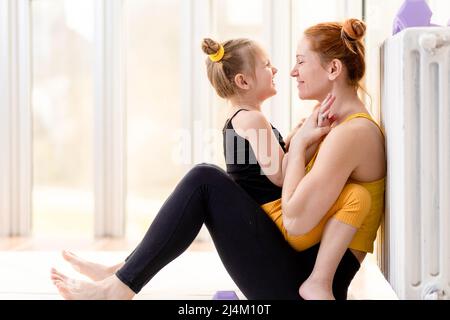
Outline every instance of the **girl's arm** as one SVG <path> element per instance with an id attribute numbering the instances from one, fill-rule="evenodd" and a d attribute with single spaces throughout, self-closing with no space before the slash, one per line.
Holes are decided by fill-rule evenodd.
<path id="1" fill-rule="evenodd" d="M 286 153 L 289 152 L 289 146 L 291 142 L 292 137 L 294 136 L 303 124 L 307 118 L 303 118 L 305 119 L 300 120 L 299 124 L 291 131 L 285 140 L 286 148 Z M 306 163 L 307 163 L 311 160 L 314 155 L 314 154 L 319 146 L 320 142 L 316 142 L 307 148 L 306 153 Z M 284 176 L 285 169 L 283 169 L 283 178 Z M 286 168 L 285 167 L 284 161 L 283 163 L 283 168 Z M 287 164 L 287 160 L 286 158 L 286 162 Z M 285 157 L 287 156 L 286 154 Z"/>
<path id="2" fill-rule="evenodd" d="M 278 139 L 275 135 L 270 124 L 262 113 L 258 111 L 250 111 L 238 114 L 232 121 L 236 132 L 242 137 L 248 140 L 251 146 L 257 160 L 260 165 L 263 172 L 273 184 L 281 187 L 283 183 L 283 172 L 282 167 L 285 154 L 279 143 Z"/>
<path id="3" fill-rule="evenodd" d="M 330 109 L 333 103 L 334 103 L 335 97 L 328 95 L 326 99 L 324 100 L 322 104 L 318 104 L 313 108 L 313 112 L 319 109 L 319 114 L 325 114 L 328 116 Z M 289 150 L 290 142 L 297 132 L 305 122 L 307 118 L 303 118 L 297 125 L 289 134 L 285 140 L 285 147 L 288 153 Z M 310 145 L 306 150 L 305 161 L 307 165 L 314 155 L 321 141 L 321 140 Z M 326 127 L 331 125 L 334 121 L 334 116 L 330 114 L 330 117 L 328 117 L 325 120 L 318 121 L 318 127 Z M 283 178 L 285 175 L 285 171 L 287 164 L 287 158 L 284 164 L 283 161 Z"/>
<path id="4" fill-rule="evenodd" d="M 285 176 L 288 163 L 289 158 L 289 154 L 290 153 L 286 152 L 283 159 L 282 166 L 282 170 L 283 184 L 284 182 Z"/>

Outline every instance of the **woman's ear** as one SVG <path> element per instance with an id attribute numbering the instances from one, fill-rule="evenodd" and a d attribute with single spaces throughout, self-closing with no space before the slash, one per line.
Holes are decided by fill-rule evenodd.
<path id="1" fill-rule="evenodd" d="M 333 59 L 329 64 L 328 68 L 329 76 L 329 80 L 333 81 L 334 80 L 341 74 L 343 67 L 343 66 L 342 62 L 338 59 Z"/>
<path id="2" fill-rule="evenodd" d="M 249 82 L 247 80 L 245 75 L 240 73 L 239 73 L 234 77 L 234 81 L 236 85 L 238 88 L 246 90 L 250 88 Z"/>

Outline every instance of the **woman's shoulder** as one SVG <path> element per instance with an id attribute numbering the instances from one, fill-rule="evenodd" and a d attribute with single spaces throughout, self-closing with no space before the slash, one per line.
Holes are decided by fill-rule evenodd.
<path id="1" fill-rule="evenodd" d="M 382 133 L 377 124 L 366 118 L 355 118 L 336 127 L 328 134 L 324 141 L 328 148 L 337 148 L 341 149 L 341 155 L 346 158 L 355 160 L 356 167 L 351 177 L 358 181 L 372 181 L 385 176 L 385 168 L 384 164 L 385 152 L 385 141 Z"/>
<path id="2" fill-rule="evenodd" d="M 335 134 L 342 138 L 351 138 L 356 141 L 367 142 L 367 139 L 377 139 L 384 138 L 382 131 L 378 124 L 368 115 L 367 117 L 356 117 L 337 126 L 331 130 L 330 134 Z"/>
<path id="3" fill-rule="evenodd" d="M 342 123 L 332 129 L 324 139 L 321 148 L 338 148 L 346 151 L 354 155 L 357 153 L 365 153 L 375 145 L 378 145 L 381 140 L 379 130 L 375 124 L 369 120 L 362 118 L 355 118 L 350 121 Z"/>

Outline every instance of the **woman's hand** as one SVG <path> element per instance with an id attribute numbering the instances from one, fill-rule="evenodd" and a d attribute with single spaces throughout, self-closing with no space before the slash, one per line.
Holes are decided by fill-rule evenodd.
<path id="1" fill-rule="evenodd" d="M 319 108 L 315 108 L 312 114 L 298 130 L 292 138 L 290 142 L 290 150 L 292 154 L 293 149 L 297 150 L 301 150 L 305 151 L 308 147 L 321 140 L 324 135 L 328 134 L 331 129 L 331 126 L 333 118 L 330 114 L 330 109 L 335 100 L 335 97 L 328 95 L 326 99 L 322 103 Z"/>
<path id="2" fill-rule="evenodd" d="M 328 94 L 326 98 L 319 106 L 318 126 L 321 127 L 331 126 L 331 125 L 334 121 L 335 120 L 334 115 L 331 114 L 331 107 L 335 100 L 335 97 L 330 94 Z"/>

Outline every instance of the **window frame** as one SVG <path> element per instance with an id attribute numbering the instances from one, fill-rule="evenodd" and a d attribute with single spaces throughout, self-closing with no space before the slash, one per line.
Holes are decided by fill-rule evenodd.
<path id="1" fill-rule="evenodd" d="M 1 0 L 0 5 L 0 70 L 3 70 L 0 74 L 0 149 L 2 153 L 0 160 L 0 236 L 28 236 L 31 232 L 31 190 L 32 178 L 31 163 L 32 159 L 31 134 L 32 123 L 31 118 L 31 53 L 30 16 L 30 6 L 29 0 Z"/>
<path id="2" fill-rule="evenodd" d="M 94 208 L 94 232 L 96 237 L 121 237 L 125 236 L 126 210 L 126 105 L 126 52 L 124 44 L 126 42 L 124 28 L 125 24 L 124 5 L 123 0 L 100 0 L 95 2 L 94 16 L 95 50 L 94 68 L 95 86 L 94 137 L 94 186 Z"/>

